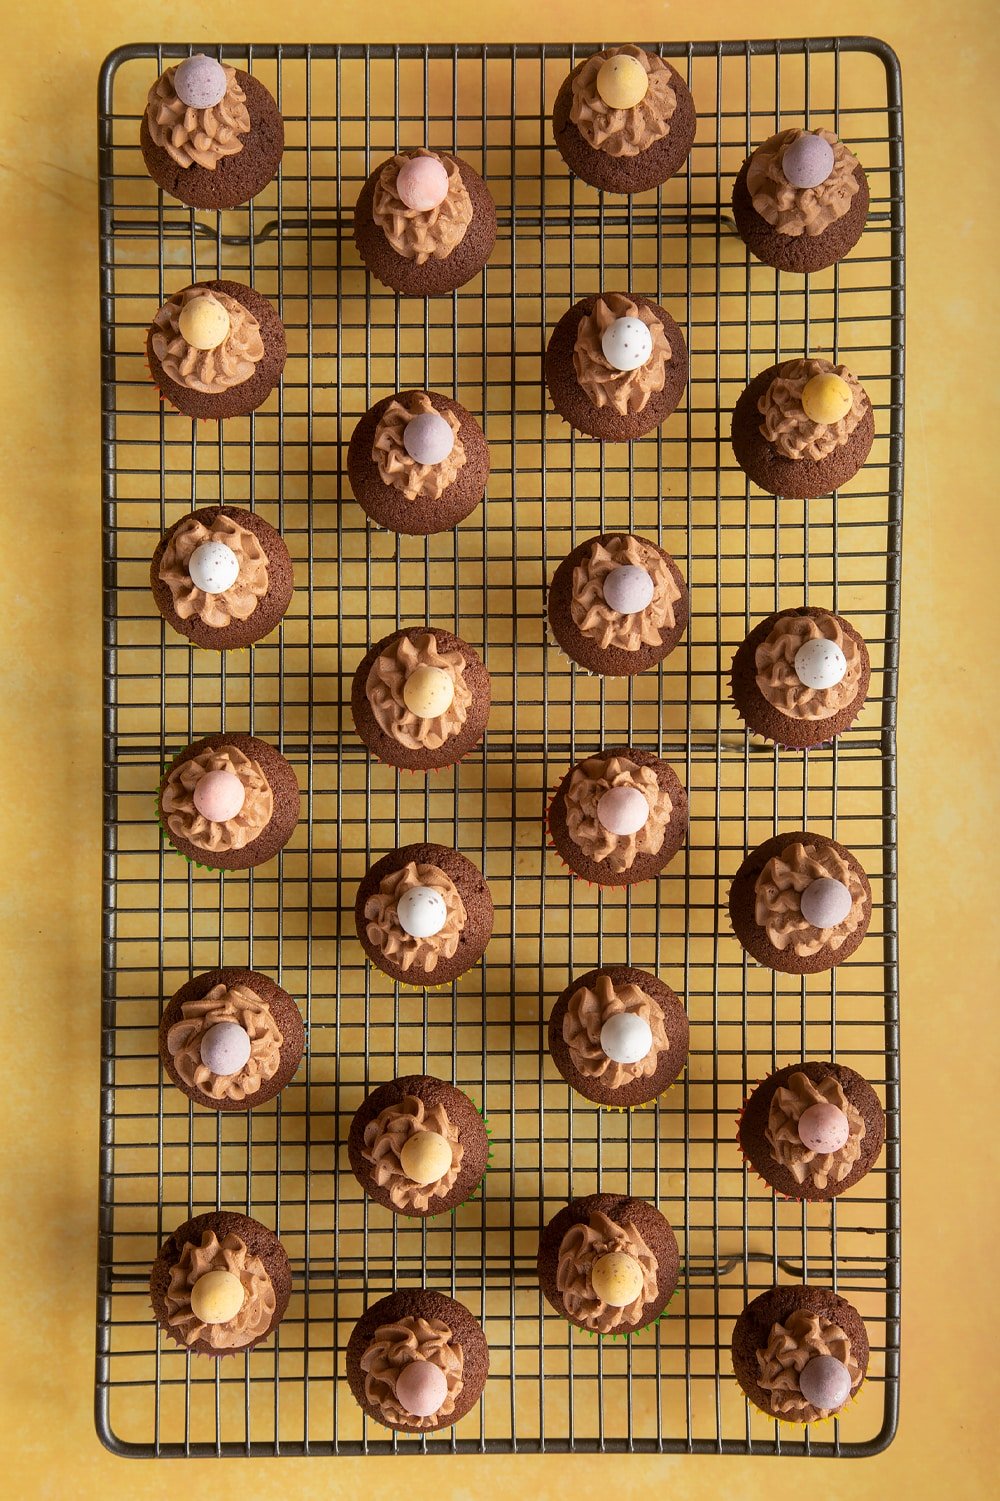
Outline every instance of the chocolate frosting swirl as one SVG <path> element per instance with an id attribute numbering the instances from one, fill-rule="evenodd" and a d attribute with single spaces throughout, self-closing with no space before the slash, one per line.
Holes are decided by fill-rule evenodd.
<path id="1" fill-rule="evenodd" d="M 825 181 L 813 188 L 795 188 L 785 179 L 782 163 L 786 147 L 806 133 L 800 128 L 784 130 L 767 140 L 752 154 L 747 167 L 747 188 L 756 212 L 779 233 L 794 237 L 819 235 L 847 213 L 860 185 L 856 175 L 857 159 L 833 132 L 820 129 L 811 133 L 825 140 L 833 148 L 834 160 L 832 171 Z"/>
<path id="2" fill-rule="evenodd" d="M 390 1424 L 413 1429 L 433 1427 L 452 1413 L 463 1387 L 464 1351 L 448 1325 L 441 1320 L 410 1316 L 377 1328 L 371 1343 L 360 1359 L 360 1365 L 365 1374 L 365 1398 Z M 437 1413 L 424 1418 L 411 1414 L 395 1399 L 396 1381 L 402 1368 L 415 1359 L 429 1360 L 445 1374 L 447 1388 L 446 1397 Z"/>
<path id="3" fill-rule="evenodd" d="M 607 860 L 612 871 L 620 873 L 630 868 L 640 853 L 654 855 L 661 849 L 673 809 L 669 795 L 660 785 L 652 767 L 639 765 L 624 757 L 593 757 L 575 766 L 565 793 L 566 821 L 569 835 L 595 864 Z M 597 810 L 598 801 L 610 787 L 630 786 L 642 792 L 650 806 L 650 814 L 642 828 L 632 835 L 617 836 L 610 833 L 599 820 Z"/>
<path id="4" fill-rule="evenodd" d="M 796 1072 L 775 1090 L 771 1100 L 765 1136 L 771 1147 L 771 1157 L 775 1163 L 789 1170 L 797 1183 L 802 1184 L 809 1178 L 817 1189 L 825 1189 L 830 1182 L 841 1183 L 849 1176 L 859 1158 L 866 1129 L 863 1117 L 847 1097 L 838 1080 L 831 1075 L 815 1083 L 802 1072 Z M 815 1104 L 832 1103 L 846 1115 L 851 1132 L 844 1146 L 834 1153 L 817 1153 L 806 1147 L 799 1136 L 798 1121 L 802 1114 Z"/>
<path id="5" fill-rule="evenodd" d="M 400 869 L 382 878 L 377 892 L 373 892 L 366 901 L 364 913 L 368 941 L 394 964 L 406 972 L 414 965 L 424 973 L 433 973 L 439 961 L 454 957 L 467 919 L 465 905 L 457 888 L 445 871 L 432 864 L 410 862 Z M 417 938 L 405 932 L 399 922 L 396 909 L 402 894 L 416 886 L 431 887 L 440 893 L 446 905 L 446 920 L 442 929 L 431 937 Z"/>
<path id="6" fill-rule="evenodd" d="M 669 134 L 671 118 L 675 112 L 677 101 L 670 68 L 659 56 L 648 54 L 633 44 L 606 49 L 588 58 L 573 77 L 569 118 L 589 146 L 613 157 L 635 157 Z M 602 99 L 597 87 L 597 77 L 604 60 L 619 55 L 627 55 L 637 60 L 646 72 L 648 80 L 647 92 L 639 104 L 627 109 L 612 108 Z"/>
<path id="7" fill-rule="evenodd" d="M 216 748 L 209 748 L 171 768 L 161 798 L 161 809 L 168 828 L 176 836 L 207 852 L 240 850 L 256 838 L 270 821 L 273 814 L 273 793 L 259 765 L 232 744 Z M 233 819 L 220 823 L 210 822 L 195 807 L 193 793 L 197 784 L 207 773 L 218 770 L 232 772 L 243 782 L 245 797 L 241 810 Z"/>
<path id="8" fill-rule="evenodd" d="M 755 1352 L 759 1370 L 758 1385 L 769 1394 L 771 1413 L 797 1421 L 808 1422 L 827 1417 L 839 1409 L 818 1409 L 805 1400 L 799 1386 L 799 1375 L 807 1363 L 816 1356 L 829 1355 L 842 1362 L 851 1376 L 851 1396 L 855 1393 L 862 1380 L 862 1371 L 853 1353 L 849 1336 L 835 1323 L 803 1309 L 795 1309 L 784 1325 L 776 1322 L 772 1327 L 766 1349 Z"/>
<path id="9" fill-rule="evenodd" d="M 569 1315 L 602 1335 L 625 1325 L 635 1326 L 641 1322 L 644 1310 L 654 1299 L 657 1293 L 658 1263 L 655 1255 L 631 1222 L 623 1227 L 598 1210 L 590 1215 L 588 1223 L 572 1225 L 562 1238 L 558 1254 L 556 1284 Z M 595 1263 L 603 1256 L 613 1252 L 625 1252 L 640 1264 L 643 1275 L 642 1292 L 632 1303 L 620 1308 L 606 1303 L 595 1293 L 592 1282 L 592 1271 Z"/>
<path id="10" fill-rule="evenodd" d="M 203 1232 L 200 1246 L 187 1242 L 173 1268 L 165 1295 L 166 1321 L 171 1330 L 188 1346 L 203 1338 L 216 1349 L 239 1349 L 262 1337 L 267 1332 L 276 1309 L 276 1299 L 271 1280 L 262 1261 L 250 1253 L 241 1238 L 231 1233 L 220 1243 L 214 1231 L 206 1228 Z M 191 1290 L 200 1277 L 213 1270 L 229 1271 L 239 1278 L 244 1288 L 244 1301 L 238 1313 L 225 1323 L 204 1324 L 196 1317 L 191 1306 Z"/>
<path id="11" fill-rule="evenodd" d="M 764 928 L 773 947 L 781 952 L 790 947 L 799 957 L 807 957 L 826 947 L 835 952 L 856 931 L 863 918 L 865 895 L 863 884 L 852 866 L 833 847 L 809 845 L 797 841 L 785 846 L 780 853 L 771 858 L 758 876 L 755 885 L 755 922 Z M 846 885 L 852 897 L 852 906 L 845 920 L 835 928 L 820 929 L 810 924 L 801 914 L 800 895 L 813 881 L 822 878 L 836 879 Z"/>
<path id="12" fill-rule="evenodd" d="M 437 409 L 426 392 L 411 392 L 405 402 L 394 398 L 385 409 L 377 424 L 373 442 L 372 457 L 383 483 L 399 490 L 409 500 L 437 501 L 454 481 L 466 462 L 466 453 L 460 434 L 461 423 L 453 411 Z M 455 436 L 454 446 L 448 456 L 438 464 L 429 465 L 417 463 L 406 450 L 403 437 L 404 429 L 413 417 L 435 411 L 445 419 Z"/>
<path id="13" fill-rule="evenodd" d="M 178 64 L 168 68 L 150 89 L 147 100 L 146 123 L 153 144 L 165 151 L 176 164 L 184 169 L 196 165 L 213 172 L 220 160 L 238 154 L 251 127 L 245 94 L 237 78 L 235 69 L 223 64 L 226 80 L 226 91 L 221 101 L 213 106 L 201 109 L 187 105 L 178 97 L 174 84 Z"/>
<path id="14" fill-rule="evenodd" d="M 167 378 L 184 387 L 208 394 L 219 394 L 243 383 L 251 377 L 265 352 L 258 321 L 244 305 L 229 295 L 200 285 L 194 285 L 171 297 L 155 315 L 151 347 Z M 215 349 L 201 350 L 189 345 L 179 330 L 179 314 L 186 303 L 201 297 L 221 305 L 229 315 L 230 327 L 226 338 Z"/>
<path id="15" fill-rule="evenodd" d="M 608 1088 L 615 1089 L 655 1074 L 662 1054 L 670 1049 L 669 1039 L 666 1032 L 663 1013 L 658 1003 L 632 981 L 616 987 L 607 973 L 600 973 L 594 987 L 581 987 L 570 997 L 563 1020 L 562 1032 L 574 1065 L 582 1075 L 601 1079 Z M 622 1013 L 636 1014 L 647 1022 L 652 1032 L 652 1047 L 644 1058 L 635 1063 L 623 1064 L 610 1059 L 601 1046 L 600 1037 L 603 1026 L 612 1017 Z"/>
<path id="16" fill-rule="evenodd" d="M 636 536 L 611 537 L 606 544 L 596 539 L 585 558 L 574 568 L 570 615 L 582 634 L 598 643 L 603 650 L 614 648 L 634 652 L 645 646 L 660 647 L 662 631 L 673 630 L 675 623 L 674 605 L 680 598 L 681 592 L 661 552 Z M 645 610 L 626 614 L 615 611 L 606 603 L 603 587 L 608 574 L 618 566 L 641 567 L 653 580 L 653 596 Z"/>
<path id="17" fill-rule="evenodd" d="M 862 668 L 861 648 L 856 638 L 845 631 L 841 621 L 834 614 L 825 614 L 820 617 L 788 615 L 781 616 L 755 651 L 756 684 L 763 697 L 776 709 L 792 719 L 814 721 L 833 717 L 849 706 L 857 697 Z M 848 668 L 840 683 L 825 689 L 810 688 L 797 677 L 794 665 L 796 654 L 806 642 L 821 639 L 830 641 L 842 649 Z"/>
<path id="18" fill-rule="evenodd" d="M 159 578 L 169 586 L 175 614 L 185 621 L 196 614 L 210 628 L 225 629 L 235 620 L 247 620 L 268 591 L 268 561 L 266 552 L 257 536 L 231 517 L 220 512 L 208 527 L 195 516 L 186 517 L 175 529 L 162 554 L 158 571 Z M 189 560 L 196 549 L 207 542 L 221 542 L 232 550 L 239 562 L 239 573 L 231 588 L 216 594 L 208 594 L 195 586 L 189 573 Z"/>
<path id="19" fill-rule="evenodd" d="M 472 704 L 472 693 L 465 679 L 465 658 L 460 650 L 442 651 L 433 632 L 425 631 L 412 640 L 404 633 L 372 662 L 366 684 L 366 694 L 375 719 L 383 732 L 405 747 L 416 750 L 436 750 L 461 732 Z M 440 716 L 423 719 L 407 708 L 403 696 L 403 688 L 408 677 L 418 666 L 431 666 L 447 672 L 453 680 L 454 696 L 446 712 Z"/>
<path id="20" fill-rule="evenodd" d="M 379 1187 L 386 1188 L 396 1209 L 426 1211 L 432 1199 L 443 1198 L 450 1193 L 458 1178 L 464 1154 L 457 1127 L 451 1122 L 443 1105 L 439 1103 L 428 1109 L 420 1097 L 408 1095 L 400 1103 L 389 1105 L 367 1124 L 364 1132 L 362 1154 L 373 1166 L 375 1182 Z M 446 1173 L 430 1184 L 417 1184 L 406 1175 L 401 1164 L 400 1155 L 407 1141 L 419 1132 L 436 1132 L 452 1145 L 452 1163 Z"/>
<path id="21" fill-rule="evenodd" d="M 397 154 L 381 168 L 373 200 L 373 220 L 382 230 L 393 249 L 401 256 L 419 266 L 431 259 L 443 260 L 452 253 L 465 236 L 473 215 L 472 201 L 455 160 L 449 156 L 420 148 L 413 151 Z M 429 211 L 413 210 L 404 204 L 398 193 L 396 185 L 399 170 L 408 159 L 421 156 L 436 157 L 445 167 L 448 177 L 448 191 L 442 203 Z"/>
<path id="22" fill-rule="evenodd" d="M 202 997 L 182 1002 L 181 1018 L 171 1026 L 167 1035 L 167 1047 L 179 1075 L 187 1086 L 198 1090 L 212 1099 L 240 1102 L 257 1093 L 265 1082 L 274 1077 L 280 1065 L 280 1052 L 284 1038 L 270 1009 L 248 986 L 219 983 Z M 212 1027 L 223 1022 L 235 1022 L 248 1033 L 251 1044 L 250 1057 L 242 1069 L 233 1075 L 217 1075 L 202 1062 L 200 1049 L 203 1037 Z"/>
<path id="23" fill-rule="evenodd" d="M 580 386 L 595 407 L 611 406 L 622 415 L 636 415 L 644 409 L 652 395 L 663 389 L 671 350 L 663 325 L 655 311 L 644 303 L 638 303 L 622 293 L 607 293 L 597 298 L 593 310 L 579 321 L 574 348 L 574 369 Z M 652 338 L 652 351 L 646 363 L 632 371 L 619 371 L 609 364 L 603 353 L 602 342 L 605 331 L 618 319 L 624 317 L 638 318 L 648 327 Z"/>
<path id="24" fill-rule="evenodd" d="M 793 460 L 804 458 L 820 461 L 845 444 L 864 418 L 868 409 L 867 397 L 859 381 L 846 367 L 818 358 L 802 358 L 782 364 L 757 404 L 762 420 L 759 426 L 759 433 L 771 443 L 783 457 Z M 807 416 L 802 405 L 802 393 L 808 381 L 820 373 L 835 373 L 845 381 L 852 393 L 852 407 L 845 416 L 834 424 L 817 423 Z"/>

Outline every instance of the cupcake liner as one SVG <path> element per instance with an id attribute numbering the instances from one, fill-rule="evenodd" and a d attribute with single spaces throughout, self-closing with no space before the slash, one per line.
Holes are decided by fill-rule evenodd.
<path id="1" fill-rule="evenodd" d="M 566 1081 L 569 1088 L 582 1099 L 596 1106 L 597 1109 L 611 1113 L 628 1114 L 636 1110 L 644 1110 L 664 1099 L 670 1092 L 685 1076 L 689 1060 L 685 1060 L 684 1065 L 674 1080 L 650 1100 L 629 1106 L 605 1104 L 590 1100 L 576 1090 Z"/>
<path id="2" fill-rule="evenodd" d="M 482 963 L 483 955 L 479 958 L 466 970 L 452 979 L 441 983 L 424 982 L 416 983 L 391 976 L 366 955 L 369 966 L 373 971 L 392 983 L 404 989 L 416 992 L 447 990 L 460 979 L 474 970 Z"/>
<path id="3" fill-rule="evenodd" d="M 171 839 L 161 816 L 159 792 L 158 787 L 153 799 L 156 819 L 161 835 L 162 841 L 171 852 L 184 859 L 188 864 L 213 873 L 225 873 L 222 867 L 215 867 L 204 862 L 193 859 L 177 848 Z M 163 763 L 163 774 L 167 773 L 180 751 Z"/>
<path id="4" fill-rule="evenodd" d="M 832 736 L 827 740 L 818 741 L 808 746 L 796 746 L 772 739 L 751 727 L 745 719 L 735 695 L 733 679 L 731 675 L 728 680 L 729 696 L 737 715 L 747 734 L 769 746 L 773 746 L 779 750 L 807 756 L 810 751 L 832 748 L 839 735 Z"/>
<path id="5" fill-rule="evenodd" d="M 570 1328 L 588 1336 L 592 1340 L 615 1342 L 619 1340 L 625 1343 L 655 1329 L 659 1323 L 669 1316 L 671 1306 L 680 1290 L 680 1268 L 678 1274 L 678 1281 L 670 1295 L 665 1306 L 656 1318 L 643 1325 L 625 1330 L 614 1330 L 603 1332 L 586 1329 L 571 1323 Z"/>
<path id="6" fill-rule="evenodd" d="M 827 1416 L 806 1421 L 789 1419 L 766 1411 L 760 1407 L 744 1392 L 744 1397 L 747 1404 L 754 1411 L 785 1429 L 804 1434 L 806 1429 L 811 1430 L 819 1426 L 834 1422 L 855 1406 L 866 1384 L 867 1376 L 865 1374 L 856 1390 L 838 1411 Z M 734 1368 L 733 1375 L 739 1385 Z"/>

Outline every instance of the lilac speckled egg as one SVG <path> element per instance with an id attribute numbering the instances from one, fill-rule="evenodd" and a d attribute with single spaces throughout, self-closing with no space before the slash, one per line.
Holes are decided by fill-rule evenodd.
<path id="1" fill-rule="evenodd" d="M 802 1395 L 813 1407 L 828 1412 L 840 1409 L 848 1400 L 851 1390 L 851 1379 L 848 1368 L 832 1355 L 817 1355 L 807 1362 L 799 1374 L 799 1387 Z"/>
<path id="2" fill-rule="evenodd" d="M 439 158 L 432 156 L 418 156 L 407 159 L 397 173 L 396 188 L 399 197 L 408 208 L 418 212 L 429 212 L 441 204 L 447 195 L 449 183 L 447 169 Z"/>
<path id="3" fill-rule="evenodd" d="M 229 770 L 216 770 L 207 773 L 196 783 L 193 792 L 193 801 L 198 812 L 212 823 L 224 823 L 238 815 L 245 801 L 245 788 L 240 778 Z"/>
<path id="4" fill-rule="evenodd" d="M 788 183 L 798 189 L 814 188 L 824 182 L 832 173 L 834 162 L 834 151 L 830 144 L 821 136 L 806 131 L 786 147 L 781 160 L 781 169 Z"/>
<path id="5" fill-rule="evenodd" d="M 794 671 L 801 683 L 814 690 L 822 690 L 836 686 L 842 681 L 847 671 L 846 657 L 838 644 L 824 638 L 816 638 L 805 642 L 798 649 L 794 658 Z"/>
<path id="6" fill-rule="evenodd" d="M 610 608 L 623 615 L 640 612 L 646 609 L 653 597 L 654 585 L 652 578 L 646 570 L 636 565 L 622 565 L 612 569 L 605 577 L 603 585 L 604 598 Z"/>
<path id="7" fill-rule="evenodd" d="M 853 899 L 847 886 L 835 878 L 821 877 L 811 882 L 802 892 L 800 898 L 800 911 L 807 922 L 820 929 L 834 928 L 844 921 L 851 910 Z"/>
<path id="8" fill-rule="evenodd" d="M 627 786 L 611 787 L 600 797 L 597 806 L 598 820 L 608 832 L 619 837 L 628 836 L 637 832 L 645 825 L 650 813 L 649 804 L 644 794 L 637 788 Z"/>
<path id="9" fill-rule="evenodd" d="M 188 571 L 193 585 L 207 594 L 219 594 L 233 586 L 239 576 L 240 564 L 237 555 L 230 547 L 221 541 L 211 540 L 199 545 L 192 553 L 188 561 Z"/>
<path id="10" fill-rule="evenodd" d="M 645 364 L 652 354 L 652 337 L 649 329 L 641 319 L 632 317 L 622 317 L 616 319 L 605 331 L 602 337 L 602 350 L 604 357 L 612 368 L 625 372 L 634 370 Z"/>
<path id="11" fill-rule="evenodd" d="M 437 410 L 416 415 L 407 422 L 403 431 L 403 443 L 407 453 L 417 463 L 423 465 L 437 465 L 450 455 L 454 446 L 455 434 L 446 419 Z"/>
<path id="12" fill-rule="evenodd" d="M 651 1029 L 647 1021 L 636 1013 L 620 1012 L 608 1018 L 601 1028 L 600 1045 L 606 1056 L 614 1062 L 621 1064 L 634 1064 L 647 1057 L 652 1047 L 653 1040 Z"/>
<path id="13" fill-rule="evenodd" d="M 221 102 L 226 92 L 227 82 L 224 68 L 218 61 L 199 53 L 178 64 L 174 77 L 174 86 L 177 96 L 184 104 L 197 109 L 211 108 Z"/>
<path id="14" fill-rule="evenodd" d="M 849 1121 L 845 1113 L 837 1106 L 828 1102 L 821 1102 L 808 1107 L 802 1114 L 797 1123 L 798 1134 L 803 1145 L 810 1151 L 826 1155 L 840 1150 L 847 1143 L 850 1133 Z"/>
<path id="15" fill-rule="evenodd" d="M 248 1062 L 251 1052 L 251 1040 L 246 1030 L 235 1021 L 222 1021 L 211 1027 L 203 1034 L 200 1045 L 201 1062 L 216 1075 L 230 1076 L 238 1073 Z"/>
<path id="16" fill-rule="evenodd" d="M 415 886 L 405 891 L 397 903 L 397 918 L 404 932 L 416 938 L 432 937 L 442 930 L 447 918 L 447 908 L 441 893 L 433 887 Z"/>
<path id="17" fill-rule="evenodd" d="M 408 1362 L 400 1371 L 395 1382 L 395 1395 L 402 1407 L 414 1417 L 431 1417 L 438 1413 L 447 1395 L 447 1382 L 444 1372 L 432 1362 L 419 1358 Z"/>

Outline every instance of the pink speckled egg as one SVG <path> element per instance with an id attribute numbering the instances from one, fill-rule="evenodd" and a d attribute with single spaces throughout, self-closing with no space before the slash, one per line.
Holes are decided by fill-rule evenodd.
<path id="1" fill-rule="evenodd" d="M 251 1040 L 246 1030 L 235 1021 L 222 1021 L 211 1027 L 203 1034 L 200 1044 L 201 1062 L 215 1074 L 222 1076 L 230 1076 L 238 1073 L 248 1062 L 251 1052 Z"/>
<path id="2" fill-rule="evenodd" d="M 437 465 L 450 455 L 454 446 L 455 435 L 449 423 L 438 411 L 417 414 L 407 422 L 403 431 L 403 444 L 409 456 L 417 463 L 423 465 Z"/>
<path id="3" fill-rule="evenodd" d="M 227 770 L 217 770 L 206 773 L 196 784 L 193 793 L 193 801 L 198 812 L 212 823 L 223 823 L 235 817 L 242 809 L 245 799 L 245 788 L 239 777 Z"/>
<path id="4" fill-rule="evenodd" d="M 226 92 L 227 82 L 224 68 L 218 61 L 200 53 L 185 60 L 178 65 L 174 77 L 174 88 L 178 97 L 184 104 L 197 109 L 211 108 L 221 102 Z"/>
<path id="5" fill-rule="evenodd" d="M 843 882 L 834 878 L 822 877 L 811 882 L 800 894 L 800 908 L 803 918 L 815 927 L 822 929 L 834 928 L 844 921 L 850 912 L 853 902 L 850 890 Z"/>
<path id="6" fill-rule="evenodd" d="M 443 202 L 448 192 L 448 173 L 442 161 L 434 156 L 418 156 L 407 159 L 397 173 L 396 190 L 403 203 L 409 208 L 418 212 L 429 212 Z"/>
<path id="7" fill-rule="evenodd" d="M 817 1355 L 806 1363 L 799 1375 L 799 1387 L 802 1395 L 813 1407 L 828 1412 L 837 1410 L 845 1404 L 851 1393 L 851 1378 L 847 1367 L 835 1357 L 830 1355 Z"/>
<path id="8" fill-rule="evenodd" d="M 620 837 L 628 836 L 637 832 L 645 825 L 650 813 L 649 803 L 643 793 L 637 788 L 626 786 L 609 788 L 600 798 L 597 805 L 597 816 L 603 827 L 611 834 Z"/>
<path id="9" fill-rule="evenodd" d="M 447 1395 L 447 1382 L 444 1372 L 432 1362 L 418 1358 L 407 1363 L 400 1371 L 396 1379 L 395 1395 L 402 1407 L 414 1417 L 431 1417 L 438 1413 Z"/>
<path id="10" fill-rule="evenodd" d="M 803 189 L 817 187 L 829 177 L 834 165 L 834 151 L 830 144 L 821 136 L 806 131 L 786 147 L 781 159 L 781 169 L 787 181 L 792 187 Z"/>
<path id="11" fill-rule="evenodd" d="M 846 1144 L 850 1133 L 848 1118 L 840 1108 L 830 1102 L 813 1104 L 803 1112 L 796 1125 L 801 1142 L 808 1150 L 825 1155 L 838 1151 Z"/>
<path id="12" fill-rule="evenodd" d="M 622 615 L 641 612 L 646 609 L 653 597 L 654 585 L 652 578 L 646 570 L 636 565 L 622 565 L 614 568 L 606 575 L 602 586 L 605 600 L 611 609 Z"/>

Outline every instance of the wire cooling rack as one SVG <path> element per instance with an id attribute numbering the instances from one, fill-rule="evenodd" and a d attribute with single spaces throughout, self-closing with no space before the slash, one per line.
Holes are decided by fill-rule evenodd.
<path id="1" fill-rule="evenodd" d="M 221 47 L 217 55 L 262 77 L 284 112 L 288 142 L 278 179 L 249 206 L 219 215 L 191 211 L 160 193 L 146 175 L 136 141 L 148 84 L 189 47 L 126 46 L 109 57 L 99 82 L 105 710 L 102 1118 L 96 1412 L 101 1439 L 120 1454 L 167 1455 L 609 1450 L 864 1455 L 890 1442 L 897 1411 L 899 1266 L 895 720 L 902 455 L 903 275 L 902 130 L 898 63 L 882 42 L 847 39 L 656 46 L 687 76 L 699 111 L 698 137 L 686 168 L 657 194 L 607 199 L 569 175 L 550 140 L 549 110 L 567 69 L 597 46 Z M 571 301 L 600 288 L 636 288 L 666 306 L 683 328 L 692 359 L 686 400 L 655 437 L 607 448 L 572 434 L 546 400 L 541 360 L 548 333 Z M 484 174 L 499 210 L 498 244 L 487 271 L 449 299 L 400 301 L 365 274 L 351 241 L 351 208 L 368 170 L 395 148 L 424 143 L 461 152 Z M 281 1099 L 244 1117 L 197 1111 L 159 1070 L 155 1032 L 164 1001 L 193 973 L 221 964 L 259 967 L 297 996 L 308 1022 L 308 1056 Z M 547 1309 L 533 1270 L 539 1227 L 568 1197 L 624 1189 L 658 1203 L 677 1231 L 684 1267 L 669 1319 L 629 1344 L 593 1343 Z M 160 1239 L 192 1213 L 219 1206 L 246 1211 L 278 1229 L 293 1262 L 295 1291 L 279 1333 L 249 1359 L 190 1360 L 157 1333 L 145 1286 Z M 148 590 L 148 562 L 161 531 L 192 507 L 223 500 L 257 509 L 282 531 L 296 562 L 297 596 L 279 632 L 247 655 L 196 652 L 161 623 Z M 350 677 L 367 644 L 399 625 L 427 620 L 459 631 L 488 661 L 495 701 L 483 749 L 426 783 L 371 762 L 350 724 Z M 413 385 L 457 395 L 483 421 L 493 458 L 487 502 L 452 535 L 401 539 L 368 526 L 345 481 L 346 446 L 357 418 L 381 395 Z M 671 549 L 692 587 L 688 638 L 658 671 L 629 682 L 592 679 L 545 642 L 545 582 L 576 541 L 614 526 L 638 529 Z M 741 1166 L 733 1119 L 748 1088 L 775 1066 L 804 1057 L 837 1057 L 866 1075 L 888 1108 L 883 1159 L 856 1190 L 832 1204 L 781 1203 Z M 481 1403 L 454 1431 L 398 1437 L 364 1419 L 344 1381 L 345 1343 L 362 1308 L 394 1287 L 426 1284 L 461 1299 L 485 1325 L 492 1371 Z M 859 954 L 827 976 L 776 976 L 749 963 L 727 926 L 726 891 L 746 849 L 779 830 L 804 826 L 836 837 L 855 850 L 872 879 L 874 920 Z M 364 1199 L 346 1161 L 347 1125 L 367 1089 L 399 1073 L 425 1070 L 454 1081 L 486 1108 L 495 1155 L 482 1197 L 429 1224 L 400 1223 Z M 670 757 L 691 794 L 691 843 L 657 882 L 606 894 L 572 882 L 543 840 L 544 797 L 573 759 L 623 737 Z M 765 613 L 807 601 L 846 613 L 864 633 L 874 659 L 870 699 L 857 725 L 831 748 L 803 756 L 750 745 L 728 700 L 726 677 L 735 646 Z M 805 503 L 752 492 L 728 445 L 729 411 L 755 371 L 805 350 L 848 362 L 872 396 L 878 434 L 868 465 L 839 495 Z M 570 1093 L 546 1054 L 546 1016 L 570 974 L 622 960 L 656 971 L 685 998 L 692 1028 L 688 1073 L 654 1109 L 605 1113 Z M 484 867 L 497 910 L 487 961 L 445 992 L 405 992 L 366 966 L 351 921 L 355 886 L 369 862 L 396 845 L 427 838 L 457 846 Z M 151 800 L 165 755 L 222 726 L 272 739 L 294 763 L 304 792 L 303 820 L 283 855 L 256 873 L 196 871 L 159 841 Z M 729 218 L 729 187 L 750 145 L 800 120 L 834 127 L 865 162 L 873 195 L 865 237 L 844 264 L 804 281 L 751 261 Z M 283 387 L 251 418 L 198 425 L 161 406 L 144 367 L 144 332 L 160 302 L 190 281 L 222 274 L 251 283 L 276 303 L 289 334 Z M 865 1392 L 840 1420 L 803 1433 L 750 1410 L 731 1375 L 728 1349 L 734 1317 L 766 1285 L 800 1278 L 836 1286 L 864 1314 L 874 1351 Z"/>

